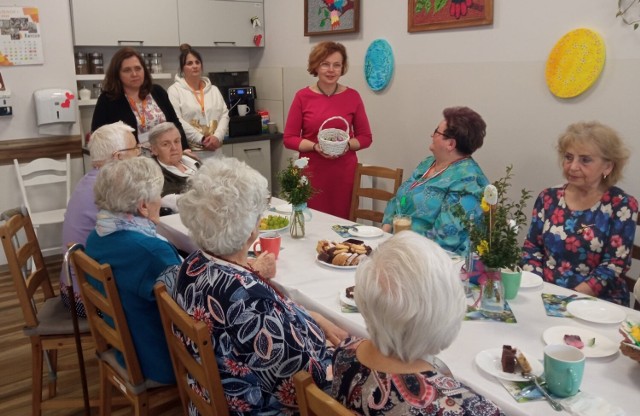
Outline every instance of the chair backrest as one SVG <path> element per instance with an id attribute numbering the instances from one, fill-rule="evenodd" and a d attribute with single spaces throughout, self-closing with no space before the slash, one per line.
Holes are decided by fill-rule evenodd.
<path id="1" fill-rule="evenodd" d="M 48 158 L 42 158 L 36 159 L 21 167 L 17 159 L 13 159 L 23 201 L 23 202 L 30 214 L 32 214 L 31 204 L 29 202 L 27 188 L 34 186 L 48 185 L 58 183 L 66 183 L 66 198 L 64 202 L 64 207 L 66 207 L 70 197 L 71 186 L 70 175 L 71 170 L 70 165 L 70 154 L 67 152 L 65 161 L 60 161 Z"/>
<path id="2" fill-rule="evenodd" d="M 637 291 L 638 295 L 636 295 L 634 300 L 634 290 L 640 280 L 640 278 L 634 279 L 628 276 L 624 276 L 626 282 L 632 297 L 631 303 L 635 310 L 640 310 L 640 298 L 637 296 L 640 295 L 640 291 Z M 631 254 L 633 260 L 640 260 L 640 244 L 634 243 Z M 637 222 L 636 232 L 636 236 L 640 234 L 638 231 L 638 227 L 640 227 L 640 215 L 638 215 Z"/>
<path id="3" fill-rule="evenodd" d="M 106 264 L 100 264 L 89 256 L 82 250 L 76 250 L 71 255 L 71 261 L 77 277 L 92 335 L 95 342 L 98 354 L 102 357 L 113 348 L 121 352 L 124 359 L 129 381 L 134 386 L 140 385 L 145 381 L 142 373 L 122 306 L 114 277 L 110 265 Z"/>
<path id="4" fill-rule="evenodd" d="M 378 223 L 381 223 L 384 215 L 382 211 L 377 211 L 373 209 L 360 209 L 360 198 L 362 197 L 380 201 L 389 201 L 395 194 L 402 183 L 403 169 L 393 169 L 377 166 L 364 166 L 359 163 L 356 170 L 349 218 L 351 221 L 355 221 L 359 218 L 364 219 Z M 393 191 L 391 192 L 383 189 L 371 187 L 365 188 L 362 187 L 362 176 L 371 176 L 373 182 L 372 186 L 376 186 L 376 179 L 388 179 L 393 181 Z"/>
<path id="5" fill-rule="evenodd" d="M 225 416 L 229 414 L 228 405 L 225 397 L 213 348 L 213 344 L 209 330 L 205 323 L 194 319 L 185 312 L 169 295 L 164 284 L 160 283 L 153 287 L 158 305 L 165 334 L 171 357 L 179 391 L 183 406 L 184 414 L 188 414 L 188 405 L 190 401 L 195 405 L 201 415 L 210 416 Z M 183 340 L 175 334 L 176 329 L 185 339 L 188 338 L 193 344 L 199 353 L 199 361 L 192 356 Z M 206 391 L 209 399 L 207 400 L 191 387 L 189 377 L 197 382 L 201 391 Z"/>
<path id="6" fill-rule="evenodd" d="M 23 213 L 19 208 L 2 214 L 2 218 L 8 218 L 0 227 L 0 236 L 9 268 L 22 310 L 27 328 L 33 328 L 38 327 L 37 308 L 40 303 L 36 301 L 36 292 L 41 289 L 44 300 L 56 297 L 50 279 L 34 229 L 29 213 Z"/>
<path id="7" fill-rule="evenodd" d="M 296 391 L 296 396 L 301 416 L 353 416 L 354 413 L 349 410 L 318 387 L 315 384 L 310 374 L 305 371 L 300 371 L 295 374 L 293 378 Z"/>

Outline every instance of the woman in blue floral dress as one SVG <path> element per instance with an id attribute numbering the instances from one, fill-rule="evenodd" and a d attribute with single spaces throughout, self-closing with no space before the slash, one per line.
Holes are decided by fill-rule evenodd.
<path id="1" fill-rule="evenodd" d="M 413 230 L 435 241 L 446 250 L 464 255 L 468 250 L 468 233 L 453 207 L 461 206 L 467 214 L 474 213 L 477 218 L 481 216 L 480 202 L 485 187 L 489 183 L 481 168 L 471 156 L 478 149 L 482 146 L 487 126 L 479 114 L 466 107 L 454 107 L 443 110 L 444 118 L 431 135 L 432 141 L 428 149 L 434 154 L 428 157 L 417 166 L 410 178 L 400 186 L 394 198 L 389 201 L 385 210 L 382 229 L 391 233 L 394 215 L 402 214 L 411 216 Z"/>
<path id="2" fill-rule="evenodd" d="M 180 216 L 194 241 L 200 248 L 185 259 L 178 276 L 174 298 L 181 307 L 196 320 L 206 322 L 210 329 L 214 349 L 225 394 L 231 414 L 276 415 L 298 413 L 292 377 L 299 369 L 308 371 L 320 387 L 327 387 L 331 380 L 331 361 L 333 350 L 326 346 L 326 340 L 338 344 L 347 334 L 320 315 L 306 310 L 283 295 L 267 279 L 275 276 L 275 256 L 266 252 L 254 260 L 248 259 L 247 252 L 257 237 L 259 220 L 267 205 L 268 192 L 266 179 L 256 171 L 233 157 L 205 163 L 190 180 L 189 188 L 178 201 Z M 195 386 L 203 395 L 208 395 Z"/>
<path id="3" fill-rule="evenodd" d="M 531 226 L 524 245 L 523 268 L 540 275 L 547 281 L 589 295 L 627 306 L 629 302 L 629 292 L 623 277 L 629 268 L 635 233 L 638 208 L 637 200 L 614 185 L 622 176 L 622 170 L 629 157 L 629 151 L 614 130 L 597 122 L 581 122 L 569 126 L 558 142 L 558 150 L 562 163 L 563 174 L 568 183 L 564 185 L 543 190 L 537 199 L 533 210 Z"/>

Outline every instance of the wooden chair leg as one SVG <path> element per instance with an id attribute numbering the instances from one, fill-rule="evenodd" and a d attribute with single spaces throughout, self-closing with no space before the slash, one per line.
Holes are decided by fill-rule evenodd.
<path id="1" fill-rule="evenodd" d="M 100 368 L 100 416 L 111 416 L 111 407 L 113 387 L 110 382 L 107 378 L 106 371 L 102 362 L 99 364 Z"/>
<path id="2" fill-rule="evenodd" d="M 44 350 L 44 354 L 46 354 L 45 359 L 47 363 L 48 377 L 47 375 L 48 393 L 48 398 L 50 399 L 55 397 L 57 393 L 57 374 L 58 354 L 58 350 Z"/>
<path id="3" fill-rule="evenodd" d="M 39 340 L 32 339 L 32 416 L 41 416 L 42 388 L 43 390 L 43 353 Z"/>

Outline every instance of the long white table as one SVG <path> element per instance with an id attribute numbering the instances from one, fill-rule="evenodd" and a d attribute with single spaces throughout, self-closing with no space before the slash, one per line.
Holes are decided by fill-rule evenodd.
<path id="1" fill-rule="evenodd" d="M 516 299 L 509 302 L 517 320 L 515 324 L 485 321 L 464 321 L 459 335 L 452 345 L 438 356 L 447 363 L 456 378 L 466 383 L 495 402 L 509 415 L 539 415 L 556 414 L 545 401 L 517 403 L 494 377 L 486 373 L 475 364 L 475 357 L 481 351 L 492 348 L 500 348 L 503 344 L 514 345 L 542 360 L 544 344 L 542 333 L 549 327 L 562 325 L 588 328 L 598 332 L 616 342 L 622 339 L 617 330 L 619 325 L 595 324 L 573 318 L 547 317 L 541 298 L 541 293 L 570 294 L 575 292 L 553 285 L 545 283 L 536 289 L 521 289 Z M 277 264 L 277 274 L 273 281 L 294 300 L 307 308 L 321 313 L 352 334 L 367 337 L 367 331 L 362 316 L 357 313 L 341 313 L 339 293 L 343 288 L 354 284 L 355 270 L 339 270 L 316 263 L 316 245 L 319 240 L 339 241 L 344 240 L 330 228 L 334 224 L 344 225 L 350 222 L 313 210 L 313 218 L 306 223 L 306 236 L 302 239 L 292 239 L 287 232 L 282 233 L 282 247 Z M 601 358 L 588 358 L 581 389 L 623 409 L 629 416 L 638 414 L 640 391 L 640 364 L 619 353 Z M 196 249 L 178 215 L 161 217 L 159 232 L 180 249 L 189 252 Z M 383 237 L 365 240 L 366 244 L 375 247 L 390 236 L 386 233 Z M 640 321 L 640 312 L 621 307 L 633 321 Z M 276 206 L 283 202 L 273 198 L 272 205 Z"/>

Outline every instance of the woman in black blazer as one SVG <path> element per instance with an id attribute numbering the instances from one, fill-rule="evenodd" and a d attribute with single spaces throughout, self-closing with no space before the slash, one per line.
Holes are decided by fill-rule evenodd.
<path id="1" fill-rule="evenodd" d="M 133 48 L 125 47 L 115 53 L 108 67 L 102 87 L 102 93 L 98 99 L 93 115 L 91 130 L 94 131 L 101 126 L 118 121 L 122 121 L 135 129 L 136 140 L 144 146 L 148 148 L 148 133 L 154 126 L 164 122 L 172 122 L 180 132 L 183 149 L 189 149 L 185 133 L 177 116 L 169 100 L 167 93 L 161 86 L 152 84 L 151 74 L 145 65 L 141 55 Z"/>

